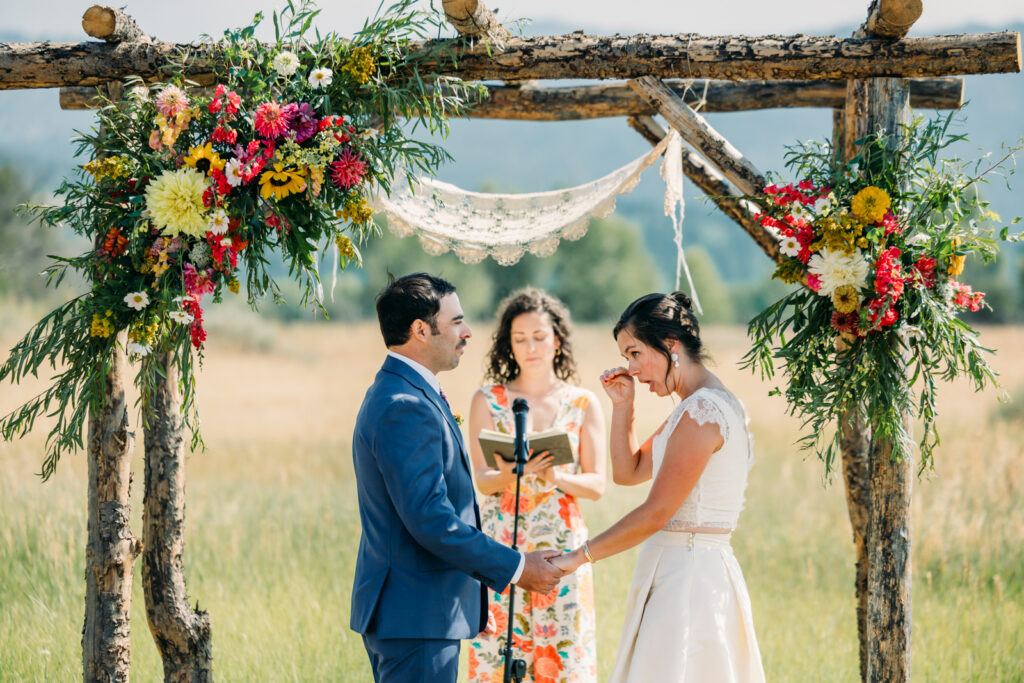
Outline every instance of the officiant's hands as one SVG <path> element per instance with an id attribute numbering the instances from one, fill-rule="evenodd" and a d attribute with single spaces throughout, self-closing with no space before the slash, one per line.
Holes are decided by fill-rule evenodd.
<path id="1" fill-rule="evenodd" d="M 550 469 L 553 461 L 554 456 L 548 450 L 535 455 L 531 449 L 530 454 L 530 458 L 524 465 L 524 475 L 528 475 L 532 474 L 547 478 L 546 471 Z M 514 477 L 514 468 L 516 463 L 507 461 L 497 453 L 494 455 L 497 468 L 505 475 Z"/>
<path id="2" fill-rule="evenodd" d="M 635 381 L 626 368 L 622 367 L 617 367 L 605 371 L 600 375 L 602 386 L 614 405 L 632 404 L 635 396 Z"/>
<path id="3" fill-rule="evenodd" d="M 557 585 L 565 572 L 550 561 L 554 558 L 560 557 L 563 553 L 557 550 L 541 550 L 525 554 L 525 564 L 517 585 L 526 590 L 545 594 L 551 592 Z"/>

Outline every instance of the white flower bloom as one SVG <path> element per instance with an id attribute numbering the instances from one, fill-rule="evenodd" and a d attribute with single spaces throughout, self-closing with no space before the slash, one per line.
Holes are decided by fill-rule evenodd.
<path id="1" fill-rule="evenodd" d="M 311 71 L 308 78 L 310 85 L 314 88 L 322 88 L 331 85 L 333 78 L 333 73 L 331 69 L 323 68 L 318 68 Z"/>
<path id="2" fill-rule="evenodd" d="M 238 187 L 242 181 L 242 173 L 243 167 L 241 161 L 236 158 L 228 161 L 224 168 L 224 172 L 228 184 L 232 187 Z"/>
<path id="3" fill-rule="evenodd" d="M 927 244 L 931 241 L 931 237 L 925 233 L 919 232 L 911 236 L 907 241 L 907 245 L 922 245 Z"/>
<path id="4" fill-rule="evenodd" d="M 780 250 L 782 254 L 788 257 L 797 257 L 802 247 L 799 241 L 796 237 L 784 237 L 780 236 L 779 240 L 780 244 Z"/>
<path id="5" fill-rule="evenodd" d="M 193 320 L 193 316 L 186 312 L 182 311 L 172 311 L 168 313 L 168 317 L 173 321 L 185 325 L 190 324 Z"/>
<path id="6" fill-rule="evenodd" d="M 287 51 L 282 51 L 273 59 L 273 68 L 281 75 L 287 77 L 293 75 L 297 70 L 300 64 L 298 58 L 294 53 Z"/>
<path id="7" fill-rule="evenodd" d="M 798 219 L 810 220 L 812 217 L 808 209 L 800 202 L 795 202 L 791 205 L 790 214 Z"/>
<path id="8" fill-rule="evenodd" d="M 371 127 L 364 130 L 358 135 L 364 139 L 368 139 L 372 140 L 377 138 L 379 135 L 379 131 L 376 129 Z"/>
<path id="9" fill-rule="evenodd" d="M 127 349 L 129 353 L 136 355 L 140 357 L 144 357 L 150 354 L 153 348 L 147 344 L 144 344 L 136 342 L 130 342 Z"/>
<path id="10" fill-rule="evenodd" d="M 135 97 L 142 101 L 149 101 L 149 88 L 143 85 L 138 85 L 130 89 L 130 94 Z"/>
<path id="11" fill-rule="evenodd" d="M 834 193 L 829 193 L 827 196 L 817 199 L 813 206 L 814 213 L 820 216 L 825 216 L 830 215 L 835 204 L 835 197 Z"/>
<path id="12" fill-rule="evenodd" d="M 147 292 L 142 291 L 130 293 L 124 297 L 125 303 L 131 308 L 135 310 L 141 310 L 147 306 L 150 302 Z"/>
<path id="13" fill-rule="evenodd" d="M 823 249 L 820 253 L 812 255 L 808 263 L 809 274 L 816 275 L 820 278 L 821 286 L 817 294 L 823 296 L 831 296 L 837 288 L 847 285 L 860 289 L 864 286 L 870 267 L 868 262 L 859 251 L 849 255 L 827 249 Z"/>
<path id="14" fill-rule="evenodd" d="M 209 226 L 210 232 L 220 236 L 226 233 L 229 227 L 229 219 L 225 212 L 221 209 L 214 212 L 210 218 Z"/>

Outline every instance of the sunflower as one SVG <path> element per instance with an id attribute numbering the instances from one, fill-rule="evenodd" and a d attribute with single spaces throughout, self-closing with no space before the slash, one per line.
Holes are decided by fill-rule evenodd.
<path id="1" fill-rule="evenodd" d="M 854 217 L 863 224 L 873 224 L 882 220 L 892 204 L 888 194 L 880 188 L 873 186 L 869 186 L 859 191 L 854 197 L 851 203 L 851 211 Z"/>
<path id="2" fill-rule="evenodd" d="M 274 170 L 266 170 L 260 175 L 261 195 L 262 199 L 269 199 L 272 195 L 275 200 L 280 200 L 294 193 L 300 192 L 305 189 L 305 171 L 294 167 L 285 168 L 281 163 L 274 163 Z"/>
<path id="3" fill-rule="evenodd" d="M 204 145 L 189 149 L 189 155 L 184 160 L 187 165 L 196 169 L 208 175 L 211 169 L 223 170 L 226 162 L 217 153 L 212 150 L 212 144 L 208 142 Z"/>

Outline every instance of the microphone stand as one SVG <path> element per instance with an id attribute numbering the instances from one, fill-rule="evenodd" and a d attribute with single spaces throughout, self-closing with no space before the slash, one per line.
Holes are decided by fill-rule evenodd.
<path id="1" fill-rule="evenodd" d="M 515 437 L 514 448 L 515 458 L 516 490 L 514 508 L 514 525 L 512 537 L 512 549 L 517 551 L 520 490 L 521 480 L 528 457 L 529 447 L 526 431 L 526 418 L 529 407 L 526 399 L 516 398 L 512 407 L 515 420 Z M 516 585 L 510 583 L 509 590 L 508 613 L 508 625 L 505 646 L 503 650 L 504 662 L 504 683 L 522 683 L 526 673 L 526 660 L 513 657 L 513 628 Z"/>

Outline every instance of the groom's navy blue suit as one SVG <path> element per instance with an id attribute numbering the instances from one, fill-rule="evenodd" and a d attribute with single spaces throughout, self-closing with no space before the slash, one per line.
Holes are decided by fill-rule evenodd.
<path id="1" fill-rule="evenodd" d="M 448 406 L 426 379 L 405 362 L 389 356 L 366 394 L 357 419 L 352 446 L 362 529 L 352 593 L 350 628 L 363 635 L 377 681 L 455 681 L 459 640 L 475 636 L 485 627 L 487 611 L 485 585 L 501 592 L 508 585 L 519 565 L 521 555 L 479 532 L 480 519 L 466 449 L 456 422 Z"/>

